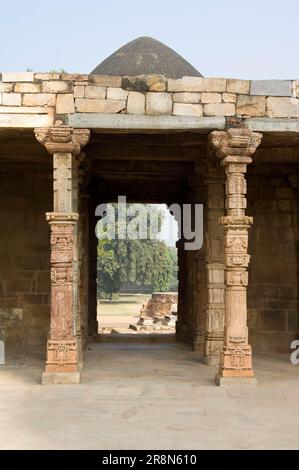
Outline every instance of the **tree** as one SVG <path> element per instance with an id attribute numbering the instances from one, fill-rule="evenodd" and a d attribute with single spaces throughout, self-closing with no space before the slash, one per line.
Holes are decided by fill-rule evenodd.
<path id="1" fill-rule="evenodd" d="M 105 239 L 99 240 L 98 247 L 98 269 L 99 291 L 109 295 L 111 300 L 113 293 L 119 292 L 122 282 L 130 282 L 140 286 L 149 286 L 156 291 L 167 291 L 172 283 L 175 269 L 176 259 L 173 255 L 170 248 L 164 242 L 157 239 L 128 239 L 118 239 L 116 234 L 116 239 Z M 162 224 L 162 218 L 160 215 L 159 226 Z"/>

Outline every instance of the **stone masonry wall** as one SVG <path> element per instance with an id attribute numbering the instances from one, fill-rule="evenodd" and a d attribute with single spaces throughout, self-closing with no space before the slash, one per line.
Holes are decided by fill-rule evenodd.
<path id="1" fill-rule="evenodd" d="M 0 127 L 32 127 L 52 125 L 57 118 L 66 122 L 67 116 L 76 113 L 89 113 L 147 115 L 201 116 L 227 116 L 285 118 L 299 118 L 299 80 L 271 80 L 255 81 L 217 78 L 185 77 L 177 80 L 155 75 L 134 77 L 97 76 L 93 75 L 23 72 L 25 73 L 0 73 Z"/>
<path id="2" fill-rule="evenodd" d="M 0 205 L 1 209 L 0 226 L 0 309 L 23 308 L 21 325 L 7 329 L 7 342 L 8 346 L 12 344 L 21 346 L 45 344 L 49 322 L 50 310 L 50 272 L 49 231 L 44 212 L 52 208 L 52 179 L 50 167 L 32 164 L 4 163 L 2 161 L 0 171 Z"/>
<path id="3" fill-rule="evenodd" d="M 254 164 L 248 171 L 248 213 L 254 217 L 254 225 L 250 231 L 249 248 L 251 259 L 249 273 L 248 304 L 248 311 L 249 339 L 254 351 L 265 352 L 270 351 L 284 353 L 289 352 L 290 343 L 296 336 L 298 329 L 298 250 L 297 244 L 298 236 L 298 213 L 297 194 L 291 183 L 297 179 L 296 168 L 290 164 Z"/>

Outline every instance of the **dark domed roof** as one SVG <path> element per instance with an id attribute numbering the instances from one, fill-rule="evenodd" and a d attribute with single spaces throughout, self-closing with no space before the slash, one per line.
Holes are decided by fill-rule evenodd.
<path id="1" fill-rule="evenodd" d="M 169 47 L 154 39 L 149 37 L 140 37 L 128 43 L 119 49 L 97 66 L 91 73 L 97 75 L 132 76 L 158 74 L 171 78 L 178 79 L 184 76 L 202 76 L 191 64 Z"/>

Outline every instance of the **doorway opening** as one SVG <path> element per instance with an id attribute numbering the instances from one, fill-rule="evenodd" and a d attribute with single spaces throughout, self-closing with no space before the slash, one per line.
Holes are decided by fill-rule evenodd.
<path id="1" fill-rule="evenodd" d="M 98 240 L 97 245 L 97 310 L 98 332 L 102 337 L 120 336 L 129 335 L 135 337 L 142 335 L 173 335 L 176 331 L 178 296 L 178 260 L 176 243 L 178 239 L 178 226 L 173 216 L 168 210 L 166 204 L 125 203 L 122 207 L 119 203 L 109 203 L 102 207 L 98 213 L 100 217 L 96 231 Z"/>

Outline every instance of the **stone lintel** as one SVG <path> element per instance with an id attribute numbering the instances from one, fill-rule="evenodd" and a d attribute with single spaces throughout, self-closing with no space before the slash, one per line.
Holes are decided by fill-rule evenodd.
<path id="1" fill-rule="evenodd" d="M 51 385 L 66 384 L 64 385 L 71 384 L 80 384 L 80 372 L 44 372 L 42 375 L 42 385 Z"/>
<path id="2" fill-rule="evenodd" d="M 299 132 L 299 119 L 277 118 L 252 118 L 250 119 L 245 119 L 246 126 L 254 131 L 261 132 L 283 132 L 287 133 L 290 132 L 294 133 L 295 132 Z"/>
<path id="3" fill-rule="evenodd" d="M 68 116 L 68 124 L 74 128 L 105 129 L 132 130 L 193 130 L 200 130 L 225 129 L 225 117 L 205 117 L 183 116 L 159 116 L 137 115 L 111 114 L 91 113 L 79 113 Z"/>

